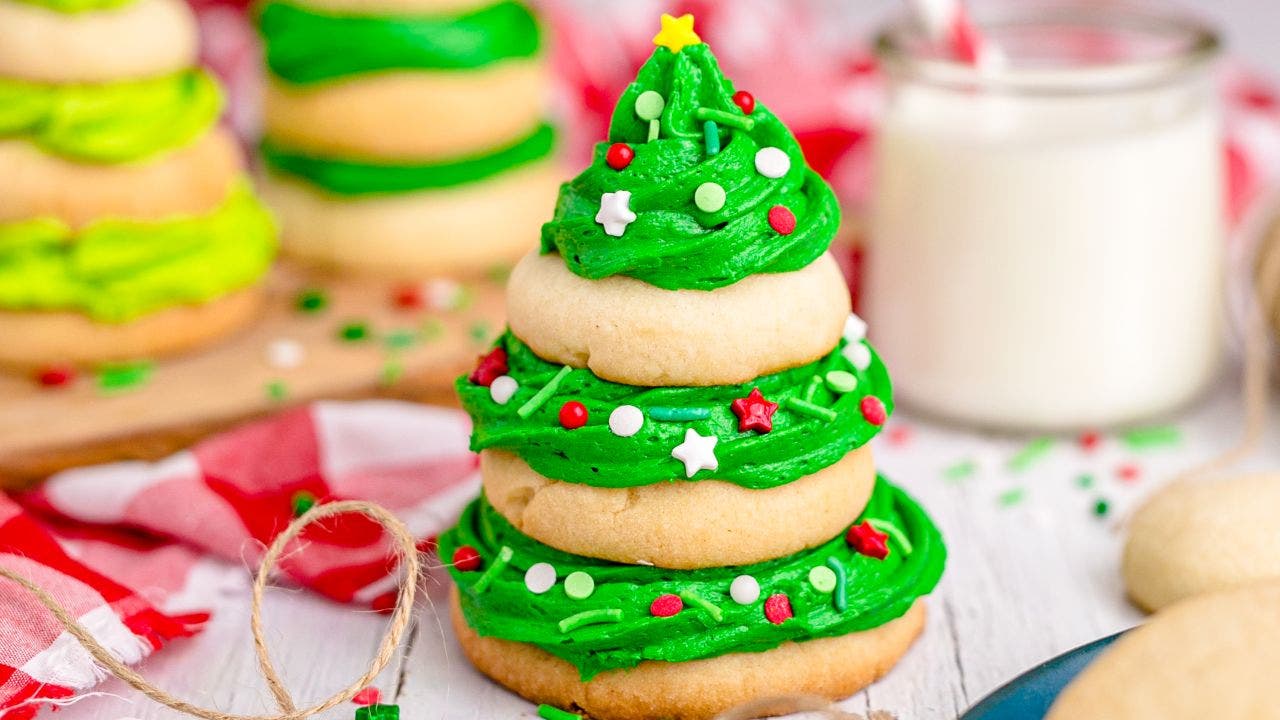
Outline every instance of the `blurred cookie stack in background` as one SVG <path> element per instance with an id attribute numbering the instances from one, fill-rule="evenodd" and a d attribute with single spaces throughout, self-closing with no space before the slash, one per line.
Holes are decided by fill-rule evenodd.
<path id="1" fill-rule="evenodd" d="M 482 3 L 465 0 L 306 0 L 302 2 L 272 0 L 257 8 L 268 74 L 264 105 L 264 193 L 282 221 L 285 251 L 307 264 L 354 273 L 407 279 L 476 275 L 511 263 L 531 246 L 537 228 L 554 201 L 558 178 L 551 159 L 556 133 L 546 120 L 543 35 L 529 7 L 517 2 Z"/>

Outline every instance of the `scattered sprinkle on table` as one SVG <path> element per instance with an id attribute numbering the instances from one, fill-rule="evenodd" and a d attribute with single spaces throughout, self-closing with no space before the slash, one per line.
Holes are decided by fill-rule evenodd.
<path id="1" fill-rule="evenodd" d="M 1109 503 L 1104 499 L 1100 498 L 1093 504 L 1093 513 L 1097 518 L 1105 517 L 1109 511 Z"/>
<path id="2" fill-rule="evenodd" d="M 355 720 L 399 720 L 399 706 L 392 704 L 385 705 L 381 704 L 373 704 L 358 708 L 355 714 Z"/>
<path id="3" fill-rule="evenodd" d="M 149 362 L 144 361 L 132 363 L 110 364 L 98 369 L 98 386 L 100 390 L 106 393 L 122 392 L 138 388 L 146 384 L 150 379 L 154 366 Z"/>
<path id="4" fill-rule="evenodd" d="M 352 699 L 352 703 L 359 705 L 370 705 L 379 704 L 381 697 L 380 691 L 375 687 L 370 686 L 363 689 L 356 694 Z"/>
<path id="5" fill-rule="evenodd" d="M 288 395 L 287 386 L 283 381 L 278 379 L 267 382 L 265 386 L 265 392 L 268 399 L 278 402 L 285 400 Z"/>
<path id="6" fill-rule="evenodd" d="M 66 387 L 73 383 L 77 376 L 77 371 L 73 366 L 67 365 L 59 365 L 42 368 L 37 374 L 36 379 L 41 386 L 48 388 Z"/>
<path id="7" fill-rule="evenodd" d="M 1008 462 L 1008 470 L 1017 473 L 1024 472 L 1046 456 L 1052 448 L 1055 439 L 1049 436 L 1043 436 L 1030 441 L 1019 450 Z"/>
<path id="8" fill-rule="evenodd" d="M 317 501 L 316 497 L 313 493 L 304 490 L 294 493 L 291 499 L 291 508 L 293 517 L 300 517 L 314 507 Z"/>
<path id="9" fill-rule="evenodd" d="M 537 710 L 538 716 L 544 720 L 582 720 L 582 716 L 558 708 L 547 704 L 540 704 Z"/>
<path id="10" fill-rule="evenodd" d="M 345 324 L 340 327 L 338 334 L 339 339 L 345 342 L 357 342 L 365 340 L 369 335 L 369 330 L 366 324 L 362 322 L 354 321 Z"/>
<path id="11" fill-rule="evenodd" d="M 490 325 L 483 321 L 478 321 L 471 325 L 469 331 L 470 337 L 474 342 L 484 344 L 490 339 L 491 333 Z"/>
<path id="12" fill-rule="evenodd" d="M 943 470 L 943 475 L 946 480 L 953 481 L 959 481 L 970 477 L 976 472 L 977 466 L 976 462 L 971 459 L 966 459 L 954 463 Z"/>
<path id="13" fill-rule="evenodd" d="M 1181 440 L 1181 434 L 1177 426 L 1167 425 L 1134 429 L 1126 432 L 1122 436 L 1123 441 L 1131 450 L 1140 450 L 1177 445 Z"/>
<path id="14" fill-rule="evenodd" d="M 306 313 L 316 313 L 325 309 L 328 304 L 328 299 L 325 293 L 319 289 L 311 288 L 299 292 L 295 299 L 295 306 L 298 311 Z"/>
<path id="15" fill-rule="evenodd" d="M 383 365 L 380 376 L 380 382 L 383 387 L 388 387 L 393 385 L 399 381 L 404 375 L 404 369 L 403 364 L 397 359 L 393 358 L 387 360 Z"/>
<path id="16" fill-rule="evenodd" d="M 412 330 L 400 328 L 387 333 L 383 340 L 385 346 L 390 349 L 395 350 L 400 350 L 407 349 L 415 345 L 419 340 L 419 334 Z"/>
<path id="17" fill-rule="evenodd" d="M 1116 471 L 1117 476 L 1122 482 L 1131 483 L 1137 481 L 1141 473 L 1139 466 L 1134 463 L 1127 462 L 1121 464 Z"/>
<path id="18" fill-rule="evenodd" d="M 1003 507 L 1011 507 L 1020 503 L 1025 499 L 1026 491 L 1024 488 L 1014 488 L 1003 492 L 997 497 L 998 504 Z"/>
<path id="19" fill-rule="evenodd" d="M 421 326 L 419 335 L 422 341 L 429 342 L 436 340 L 444 334 L 444 324 L 437 318 L 432 317 L 424 320 Z"/>
<path id="20" fill-rule="evenodd" d="M 1101 444 L 1102 438 L 1100 433 L 1096 431 L 1084 431 L 1078 437 L 1077 442 L 1084 451 L 1089 452 L 1095 450 Z"/>
<path id="21" fill-rule="evenodd" d="M 1088 489 L 1094 486 L 1094 475 L 1087 473 L 1079 475 L 1076 479 L 1076 485 L 1083 489 Z"/>

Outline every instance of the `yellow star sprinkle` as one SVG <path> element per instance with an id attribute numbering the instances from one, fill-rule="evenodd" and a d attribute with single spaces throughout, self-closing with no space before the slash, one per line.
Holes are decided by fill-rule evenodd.
<path id="1" fill-rule="evenodd" d="M 694 16 L 690 13 L 677 18 L 665 13 L 661 17 L 661 30 L 653 39 L 654 45 L 666 47 L 673 52 L 678 52 L 685 46 L 698 44 L 702 42 L 700 38 L 694 31 Z"/>

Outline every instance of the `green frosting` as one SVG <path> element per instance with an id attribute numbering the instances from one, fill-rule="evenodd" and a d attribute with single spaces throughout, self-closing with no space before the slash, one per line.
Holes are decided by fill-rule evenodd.
<path id="1" fill-rule="evenodd" d="M 17 136 L 27 138 L 49 153 L 81 161 L 111 163 L 135 161 L 185 145 L 204 133 L 217 119 L 221 109 L 222 97 L 216 81 L 203 71 L 192 69 L 157 78 L 104 84 L 43 84 L 0 78 L 0 136 Z"/>
<path id="2" fill-rule="evenodd" d="M 40 7 L 57 12 L 69 14 L 91 11 L 111 10 L 131 4 L 136 0 L 16 0 L 19 2 Z"/>
<path id="3" fill-rule="evenodd" d="M 563 186 L 553 219 L 542 227 L 541 246 L 544 253 L 558 251 L 572 272 L 590 279 L 624 274 L 666 289 L 713 289 L 731 284 L 751 274 L 793 271 L 807 266 L 827 249 L 839 226 L 839 209 L 831 189 L 807 166 L 792 133 L 759 102 L 750 117 L 755 126 L 749 132 L 718 123 L 719 152 L 710 153 L 705 138 L 705 122 L 694 115 L 700 107 L 744 117 L 732 100 L 733 86 L 723 75 L 707 46 L 699 43 L 675 53 L 659 46 L 616 105 L 607 143 L 598 144 L 591 167 Z M 630 191 L 629 207 L 637 216 L 620 237 L 609 236 L 595 219 L 605 193 Z M 658 140 L 646 142 L 650 124 L 635 113 L 635 103 L 641 92 L 655 91 L 665 99 Z M 771 147 L 781 149 L 791 161 L 788 172 L 774 180 L 755 171 L 756 151 Z M 695 189 L 707 181 L 720 184 L 728 197 L 721 209 L 707 213 L 694 204 Z M 767 220 L 773 206 L 786 206 L 797 218 L 796 230 L 786 236 L 774 230 Z M 605 162 L 609 143 L 628 143 L 636 154 L 631 164 L 618 171 Z"/>
<path id="4" fill-rule="evenodd" d="M 258 23 L 265 45 L 267 66 L 274 75 L 293 84 L 315 83 L 356 74 L 399 69 L 460 70 L 480 68 L 505 59 L 534 57 L 540 49 L 541 35 L 535 17 L 523 3 L 506 1 L 455 16 L 363 16 L 319 11 L 284 2 L 267 2 L 258 13 Z"/>
<path id="5" fill-rule="evenodd" d="M 349 196 L 395 193 L 444 188 L 477 181 L 549 156 L 554 148 L 556 133 L 550 125 L 542 124 L 532 133 L 510 145 L 487 153 L 448 162 L 428 164 L 382 164 L 314 156 L 287 148 L 267 140 L 262 143 L 262 157 L 266 165 L 275 171 L 303 178 L 309 182 L 333 193 Z"/>
<path id="6" fill-rule="evenodd" d="M 883 561 L 856 553 L 840 535 L 813 549 L 753 565 L 683 571 L 618 564 L 564 553 L 532 540 L 515 529 L 482 498 L 468 506 L 456 527 L 440 537 L 440 556 L 447 561 L 458 547 L 468 545 L 478 550 L 485 568 L 469 572 L 449 569 L 460 590 L 462 610 L 469 625 L 480 635 L 530 643 L 575 665 L 584 681 L 605 670 L 633 667 L 645 660 L 683 662 L 735 652 L 762 652 L 786 642 L 836 636 L 875 628 L 903 615 L 918 598 L 931 592 L 942 574 L 946 552 L 940 534 L 919 506 L 900 490 L 880 479 L 861 518 L 894 525 L 912 546 L 910 554 L 891 534 L 889 555 Z M 836 565 L 846 574 L 844 611 L 836 610 L 835 594 L 817 589 L 808 580 L 811 568 Z M 718 607 L 722 616 L 717 622 L 709 611 L 686 599 L 683 610 L 673 617 L 655 617 L 648 611 L 654 598 L 667 593 L 691 595 Z M 525 587 L 524 572 L 538 561 L 552 564 L 559 582 L 544 594 L 535 595 Z M 590 610 L 620 610 L 620 622 L 588 625 L 564 633 L 558 625 L 562 619 Z M 739 606 L 728 594 L 732 580 L 743 573 L 755 577 L 761 588 L 758 601 Z M 596 583 L 593 595 L 580 601 L 565 594 L 563 579 L 574 570 L 589 573 Z M 776 625 L 765 618 L 764 600 L 780 592 L 788 597 L 795 616 Z M 495 574 L 481 591 L 475 585 L 505 545 L 513 551 L 510 564 Z"/>
<path id="7" fill-rule="evenodd" d="M 687 429 L 719 438 L 714 449 L 719 469 L 699 471 L 692 479 L 713 478 L 756 489 L 780 486 L 829 466 L 872 438 L 880 429 L 865 420 L 859 408 L 863 396 L 874 395 L 892 410 L 891 387 L 886 369 L 873 351 L 871 364 L 861 372 L 843 355 L 844 340 L 829 354 L 814 362 L 733 386 L 645 388 L 604 381 L 586 369 L 573 369 L 561 380 L 554 393 L 526 419 L 516 411 L 539 391 L 562 367 L 543 360 L 509 332 L 496 342 L 508 353 L 508 373 L 520 387 L 505 406 L 494 402 L 488 389 L 461 377 L 456 385 L 463 406 L 473 419 L 472 449 L 497 448 L 514 452 L 540 474 L 562 481 L 606 487 L 633 487 L 685 477 L 684 465 L 670 454 L 683 440 Z M 738 432 L 738 417 L 731 411 L 731 401 L 745 396 L 758 387 L 765 399 L 779 404 L 770 433 Z M 647 412 L 641 430 L 631 437 L 618 437 L 608 428 L 611 411 L 622 405 L 633 405 Z M 559 408 L 569 400 L 581 401 L 588 411 L 587 425 L 568 431 L 558 421 Z M 836 413 L 833 421 L 794 411 L 786 405 L 788 398 L 803 398 L 815 384 L 810 402 Z M 688 421 L 654 420 L 654 408 L 705 409 L 707 418 Z M 858 380 L 856 390 L 842 394 L 830 390 L 822 381 L 830 371 L 848 371 Z"/>
<path id="8" fill-rule="evenodd" d="M 179 304 L 203 303 L 254 283 L 267 271 L 275 252 L 275 227 L 269 214 L 250 191 L 247 181 L 240 183 L 219 208 L 207 215 L 178 217 L 154 222 L 104 219 L 75 232 L 60 221 L 48 219 L 0 223 L 0 308 L 15 310 L 69 310 L 82 312 L 99 322 L 126 322 L 144 314 Z"/>

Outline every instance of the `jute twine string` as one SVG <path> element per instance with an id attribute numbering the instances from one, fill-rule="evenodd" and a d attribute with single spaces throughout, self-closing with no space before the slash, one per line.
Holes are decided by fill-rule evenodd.
<path id="1" fill-rule="evenodd" d="M 279 713 L 268 715 L 239 715 L 197 706 L 158 688 L 111 654 L 64 608 L 47 592 L 28 579 L 12 571 L 0 567 L 0 576 L 19 584 L 35 596 L 102 667 L 150 699 L 186 715 L 207 720 L 302 720 L 349 701 L 372 682 L 389 663 L 410 623 L 421 567 L 415 540 L 400 520 L 378 505 L 361 501 L 339 501 L 316 506 L 290 524 L 273 542 L 262 559 L 253 585 L 251 627 L 259 668 L 279 708 Z M 299 709 L 278 674 L 270 658 L 262 627 L 261 606 L 266 585 L 284 550 L 309 524 L 342 514 L 360 514 L 381 525 L 391 538 L 403 572 L 395 607 L 377 653 L 366 671 L 346 688 L 311 707 Z"/>

